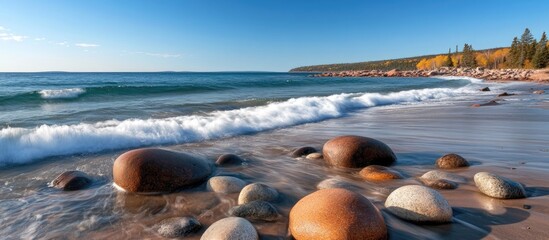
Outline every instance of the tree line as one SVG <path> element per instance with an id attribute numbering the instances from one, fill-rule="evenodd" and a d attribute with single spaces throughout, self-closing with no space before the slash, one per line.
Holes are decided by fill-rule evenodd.
<path id="1" fill-rule="evenodd" d="M 535 39 L 527 27 L 520 38 L 516 37 L 512 40 L 511 47 L 498 48 L 482 50 L 474 50 L 472 45 L 468 44 L 464 45 L 460 53 L 457 48 L 454 53 L 449 49 L 448 54 L 432 55 L 395 59 L 353 63 L 331 64 L 307 66 L 295 68 L 289 71 L 319 72 L 332 71 L 365 70 L 389 70 L 393 69 L 406 70 L 412 70 L 419 69 L 424 70 L 435 69 L 441 67 L 480 67 L 497 69 L 502 68 L 546 68 L 549 64 L 549 47 L 547 37 L 545 31 L 542 35 L 539 41 Z"/>
<path id="2" fill-rule="evenodd" d="M 503 68 L 518 68 L 535 69 L 544 68 L 549 65 L 549 45 L 545 31 L 539 41 L 535 39 L 528 28 L 526 28 L 520 38 L 515 37 L 512 42 L 511 47 L 507 48 L 491 49 L 487 50 L 475 51 L 471 44 L 465 44 L 463 48 L 462 52 L 458 52 L 456 47 L 456 51 L 453 55 L 450 49 L 448 55 L 438 55 L 431 58 L 422 58 L 416 66 L 417 69 L 424 70 L 435 69 L 441 67 L 468 67 Z"/>

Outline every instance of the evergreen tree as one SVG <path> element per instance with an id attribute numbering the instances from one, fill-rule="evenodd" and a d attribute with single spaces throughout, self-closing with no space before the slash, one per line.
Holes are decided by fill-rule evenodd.
<path id="1" fill-rule="evenodd" d="M 463 54 L 461 64 L 464 67 L 476 67 L 476 62 L 473 47 L 472 49 L 472 45 L 466 44 L 465 44 L 463 48 Z"/>
<path id="2" fill-rule="evenodd" d="M 546 67 L 549 63 L 549 50 L 547 46 L 547 41 L 548 43 L 547 37 L 545 32 L 543 32 L 542 36 L 538 44 L 534 55 L 532 61 L 534 68 L 542 68 Z"/>
<path id="3" fill-rule="evenodd" d="M 535 48 L 535 41 L 529 29 L 527 27 L 521 36 L 520 41 L 520 55 L 518 63 L 518 68 L 522 68 L 527 60 L 531 61 L 534 54 L 533 47 Z"/>
<path id="4" fill-rule="evenodd" d="M 449 51 L 447 56 L 446 61 L 444 65 L 447 67 L 453 67 L 453 65 L 451 53 L 451 48 L 449 48 Z"/>
<path id="5" fill-rule="evenodd" d="M 507 65 L 512 68 L 519 68 L 520 49 L 520 45 L 519 41 L 517 37 L 514 37 L 513 41 L 511 45 L 507 60 Z"/>

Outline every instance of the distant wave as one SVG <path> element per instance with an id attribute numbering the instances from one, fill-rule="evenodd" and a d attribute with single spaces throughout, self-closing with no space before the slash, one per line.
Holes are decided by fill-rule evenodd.
<path id="1" fill-rule="evenodd" d="M 484 80 L 476 78 L 464 76 L 434 76 L 430 78 L 434 78 L 446 80 L 467 80 L 471 82 L 472 83 L 482 83 Z"/>
<path id="2" fill-rule="evenodd" d="M 38 92 L 44 100 L 45 99 L 59 99 L 76 98 L 80 95 L 86 92 L 84 89 L 80 88 L 70 88 L 68 89 L 62 89 L 46 90 L 42 90 Z"/>
<path id="3" fill-rule="evenodd" d="M 479 92 L 465 87 L 460 89 L 439 88 L 416 90 L 410 90 L 385 94 L 374 93 L 356 94 L 339 94 L 323 97 L 302 97 L 260 106 L 249 107 L 232 110 L 211 112 L 205 115 L 198 115 L 182 116 L 160 119 L 131 119 L 122 121 L 112 120 L 90 124 L 86 123 L 71 125 L 44 125 L 33 128 L 5 128 L 0 130 L 0 165 L 26 163 L 46 157 L 82 153 L 92 153 L 101 151 L 162 144 L 175 144 L 222 138 L 257 132 L 340 117 L 356 110 L 375 106 L 419 102 L 432 99 L 441 99 Z"/>

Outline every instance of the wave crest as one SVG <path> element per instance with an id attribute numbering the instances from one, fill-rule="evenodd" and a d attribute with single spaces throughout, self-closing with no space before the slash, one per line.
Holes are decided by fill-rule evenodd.
<path id="1" fill-rule="evenodd" d="M 62 89 L 46 90 L 42 90 L 38 92 L 44 100 L 45 99 L 63 99 L 76 98 L 80 95 L 86 92 L 84 89 L 80 88 L 70 88 L 68 89 Z"/>
<path id="2" fill-rule="evenodd" d="M 478 92 L 467 88 L 454 89 L 444 88 L 431 89 L 412 90 L 383 94 L 376 93 L 354 94 L 340 94 L 323 97 L 303 97 L 290 99 L 286 101 L 272 103 L 265 105 L 225 111 L 217 111 L 204 115 L 181 116 L 161 119 L 130 119 L 122 121 L 115 120 L 93 123 L 83 123 L 72 125 L 44 125 L 33 128 L 5 128 L 0 130 L 0 165 L 29 162 L 45 157 L 81 153 L 91 153 L 103 151 L 160 144 L 175 144 L 222 138 L 257 132 L 340 117 L 357 110 L 370 107 L 386 105 L 419 102 L 431 99 L 440 99 Z"/>

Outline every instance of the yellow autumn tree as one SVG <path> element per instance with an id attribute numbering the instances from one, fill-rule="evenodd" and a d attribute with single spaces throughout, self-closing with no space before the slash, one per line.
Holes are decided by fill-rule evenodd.
<path id="1" fill-rule="evenodd" d="M 476 54 L 475 52 L 475 59 L 479 67 L 488 67 L 489 63 L 489 58 L 488 60 L 487 54 L 483 53 L 481 53 L 477 52 Z"/>

